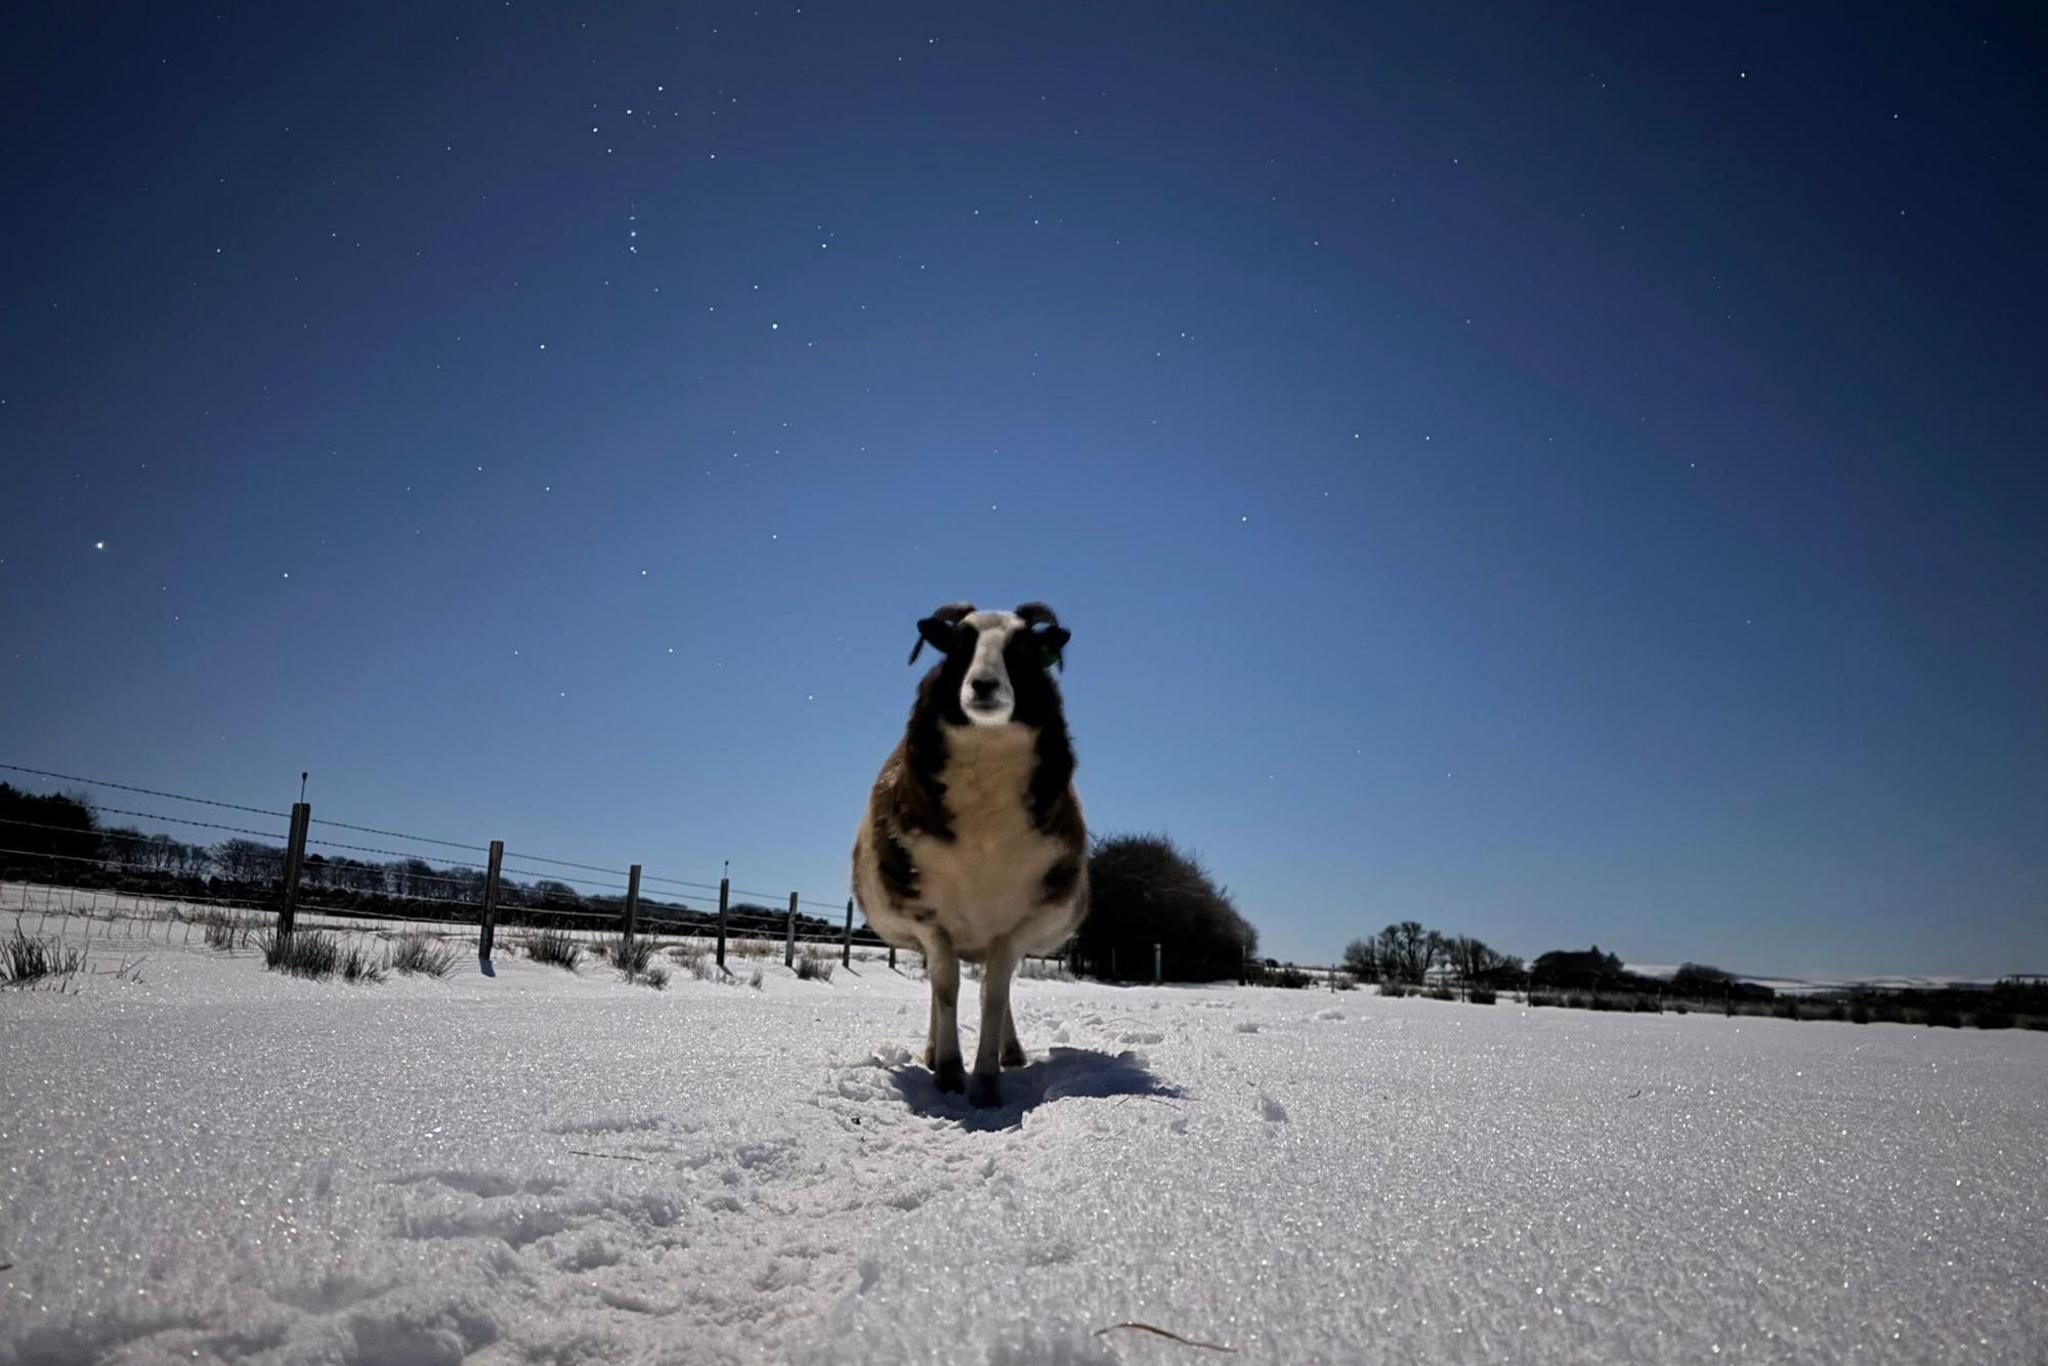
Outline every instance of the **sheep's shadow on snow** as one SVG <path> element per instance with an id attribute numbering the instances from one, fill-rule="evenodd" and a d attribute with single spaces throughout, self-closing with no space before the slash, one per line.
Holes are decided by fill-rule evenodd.
<path id="1" fill-rule="evenodd" d="M 1045 1103 L 1069 1097 L 1096 1098 L 1132 1096 L 1177 1099 L 1182 1090 L 1161 1081 L 1131 1052 L 1111 1054 L 1089 1049 L 1054 1047 L 1044 1056 L 1020 1068 L 1005 1070 L 1001 1076 L 1002 1105 L 982 1110 L 969 1105 L 964 1094 L 940 1092 L 930 1071 L 919 1061 L 891 1069 L 890 1076 L 908 1108 L 916 1114 L 954 1120 L 967 1129 L 987 1131 L 1018 1127 L 1026 1113 Z"/>

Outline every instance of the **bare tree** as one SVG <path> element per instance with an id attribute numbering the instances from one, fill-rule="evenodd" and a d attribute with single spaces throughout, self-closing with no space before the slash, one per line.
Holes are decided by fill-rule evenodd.
<path id="1" fill-rule="evenodd" d="M 282 876 L 283 850 L 247 839 L 238 838 L 228 840 L 215 847 L 214 858 L 224 875 L 234 881 L 267 881 Z"/>
<path id="2" fill-rule="evenodd" d="M 1407 921 L 1389 925 L 1381 931 L 1377 941 L 1377 955 L 1381 973 L 1387 980 L 1420 985 L 1443 954 L 1443 938 L 1435 931 L 1425 929 L 1419 922 Z"/>
<path id="3" fill-rule="evenodd" d="M 1484 984 L 1501 973 L 1510 961 L 1479 939 L 1469 936 L 1450 936 L 1443 941 L 1445 959 L 1469 999 L 1470 987 L 1476 984 Z"/>
<path id="4" fill-rule="evenodd" d="M 1375 939 L 1357 939 L 1347 945 L 1343 957 L 1343 968 L 1361 982 L 1378 981 L 1382 970 L 1378 944 Z"/>

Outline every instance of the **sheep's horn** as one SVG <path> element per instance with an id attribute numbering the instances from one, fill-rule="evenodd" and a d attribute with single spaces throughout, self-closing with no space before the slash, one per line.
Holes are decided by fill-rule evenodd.
<path id="1" fill-rule="evenodd" d="M 1046 658 L 1050 666 L 1063 672 L 1063 648 L 1070 638 L 1070 633 L 1060 626 L 1056 614 L 1046 605 L 1037 601 L 1017 606 L 1015 613 L 1041 642 L 1047 653 Z"/>
<path id="2" fill-rule="evenodd" d="M 1056 615 L 1050 607 L 1038 601 L 1019 605 L 1014 612 L 1029 626 L 1047 624 L 1057 627 L 1059 623 Z"/>
<path id="3" fill-rule="evenodd" d="M 909 657 L 908 663 L 914 664 L 926 642 L 922 631 L 928 623 L 956 623 L 976 611 L 972 603 L 956 602 L 940 606 L 919 623 L 920 636 Z"/>

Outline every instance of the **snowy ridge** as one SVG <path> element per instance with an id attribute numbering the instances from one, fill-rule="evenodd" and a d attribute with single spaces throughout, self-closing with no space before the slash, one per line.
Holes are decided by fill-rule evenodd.
<path id="1" fill-rule="evenodd" d="M 576 976 L 503 953 L 498 975 L 356 987 L 276 978 L 251 956 L 158 944 L 139 982 L 96 977 L 74 995 L 0 991 L 0 1263 L 0 1362 L 1182 1362 L 1212 1355 L 1117 1323 L 1147 1323 L 1259 1362 L 1724 1359 L 2028 1362 L 2048 1335 L 2042 1170 L 2048 1166 L 2048 1042 L 2036 1035 L 1691 1016 L 1612 1015 L 1259 989 L 1137 989 L 1025 980 L 1015 1006 L 1032 1065 L 1006 1075 L 1008 1107 L 985 1115 L 933 1090 L 920 1063 L 924 985 L 872 961 L 808 983 L 770 962 L 760 991 L 688 978 L 657 994 L 592 966 Z"/>

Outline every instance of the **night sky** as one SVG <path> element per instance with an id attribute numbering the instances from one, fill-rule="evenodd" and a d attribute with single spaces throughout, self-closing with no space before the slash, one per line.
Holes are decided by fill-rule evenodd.
<path id="1" fill-rule="evenodd" d="M 1051 602 L 1074 633 L 1063 678 L 1092 828 L 1164 831 L 1201 853 L 1278 955 L 1326 962 L 1349 939 L 1407 917 L 1526 954 L 1595 942 L 1633 961 L 1811 973 L 2048 971 L 2048 438 L 2042 34 L 1992 9 L 1652 7 L 1137 5 L 552 7 L 547 6 L 12 8 L 0 39 L 0 760 L 283 809 L 308 769 L 314 815 L 681 877 L 842 899 L 860 807 L 912 699 L 914 621 L 942 601 Z"/>

